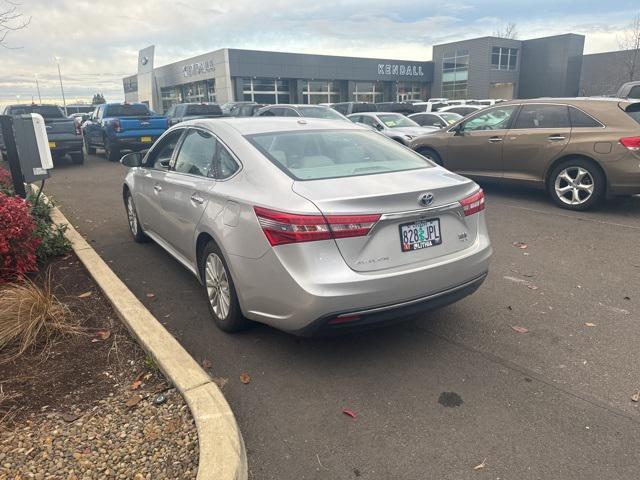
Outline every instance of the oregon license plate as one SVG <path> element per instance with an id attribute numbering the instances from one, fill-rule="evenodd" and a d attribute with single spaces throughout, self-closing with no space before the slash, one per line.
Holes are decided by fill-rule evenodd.
<path id="1" fill-rule="evenodd" d="M 442 241 L 439 219 L 429 219 L 400 225 L 400 236 L 401 248 L 403 252 L 412 251 L 439 245 Z"/>
<path id="2" fill-rule="evenodd" d="M 141 142 L 144 143 L 151 143 L 152 141 L 152 137 L 146 136 L 142 137 L 141 138 Z"/>
<path id="3" fill-rule="evenodd" d="M 48 142 L 49 149 L 50 148 L 56 148 L 56 142 L 50 142 L 52 141 Z"/>

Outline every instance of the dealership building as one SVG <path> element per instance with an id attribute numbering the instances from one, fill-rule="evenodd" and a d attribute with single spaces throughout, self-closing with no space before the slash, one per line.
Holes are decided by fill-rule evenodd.
<path id="1" fill-rule="evenodd" d="M 233 49 L 222 49 L 159 67 L 154 66 L 154 46 L 139 51 L 137 74 L 123 78 L 125 100 L 146 102 L 156 111 L 165 112 L 173 103 L 204 102 L 254 101 L 260 103 L 290 103 L 311 104 L 353 101 L 376 102 L 419 100 L 436 97 L 456 99 L 477 98 L 525 98 L 612 94 L 630 76 L 624 70 L 626 52 L 583 55 L 584 35 L 566 34 L 527 40 L 484 37 L 433 46 L 432 61 L 364 58 Z"/>

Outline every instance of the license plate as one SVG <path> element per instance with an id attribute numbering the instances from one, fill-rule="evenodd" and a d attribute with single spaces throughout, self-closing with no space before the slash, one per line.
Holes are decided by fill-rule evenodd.
<path id="1" fill-rule="evenodd" d="M 49 149 L 50 148 L 56 148 L 56 142 L 50 142 L 52 141 L 48 142 Z"/>
<path id="2" fill-rule="evenodd" d="M 436 219 L 422 220 L 416 222 L 408 223 L 400 225 L 400 236 L 401 248 L 403 252 L 419 250 L 425 248 L 440 245 L 442 241 L 440 226 L 440 220 Z"/>
<path id="3" fill-rule="evenodd" d="M 141 142 L 144 143 L 151 143 L 152 141 L 152 137 L 146 136 L 145 137 L 141 137 Z"/>

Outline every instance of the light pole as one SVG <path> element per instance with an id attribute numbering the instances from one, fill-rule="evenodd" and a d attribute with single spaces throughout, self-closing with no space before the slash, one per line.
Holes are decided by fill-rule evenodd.
<path id="1" fill-rule="evenodd" d="M 57 64 L 57 67 L 58 71 L 61 90 L 62 95 L 63 105 L 65 113 L 65 116 L 68 116 L 65 97 L 64 92 L 61 75 L 60 64 L 59 65 L 60 59 L 61 58 L 56 56 L 54 58 Z"/>
<path id="2" fill-rule="evenodd" d="M 38 79 L 38 75 L 37 73 L 33 75 L 35 75 L 35 79 L 37 90 L 39 100 L 39 104 L 42 104 L 41 96 Z"/>

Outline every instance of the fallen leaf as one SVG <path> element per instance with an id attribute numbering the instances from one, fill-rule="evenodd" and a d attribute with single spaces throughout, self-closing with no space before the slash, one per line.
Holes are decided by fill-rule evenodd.
<path id="1" fill-rule="evenodd" d="M 537 286 L 530 284 L 528 284 L 527 287 L 528 288 L 532 290 L 537 290 L 538 288 Z"/>
<path id="2" fill-rule="evenodd" d="M 227 378 L 219 377 L 216 377 L 212 378 L 212 381 L 221 389 L 228 383 L 228 379 Z"/>
<path id="3" fill-rule="evenodd" d="M 634 402 L 639 402 L 640 400 L 640 391 L 637 392 L 631 396 L 631 400 Z"/>
<path id="4" fill-rule="evenodd" d="M 130 388 L 131 390 L 135 390 L 139 389 L 142 384 L 142 381 L 140 380 L 136 380 L 131 384 Z"/>
<path id="5" fill-rule="evenodd" d="M 527 333 L 530 331 L 526 328 L 521 326 L 511 326 L 512 329 L 518 333 Z"/>
<path id="6" fill-rule="evenodd" d="M 251 379 L 250 375 L 246 373 L 242 373 L 241 375 L 240 373 L 240 380 L 243 384 L 247 384 L 250 383 Z"/>
<path id="7" fill-rule="evenodd" d="M 528 245 L 526 243 L 522 242 L 515 242 L 514 241 L 513 246 L 520 249 L 527 249 L 528 247 Z"/>
<path id="8" fill-rule="evenodd" d="M 148 298 L 155 298 L 156 295 L 153 293 L 147 293 L 146 296 Z"/>
<path id="9" fill-rule="evenodd" d="M 134 395 L 126 402 L 126 406 L 131 408 L 132 407 L 136 405 L 142 400 L 142 396 L 138 394 L 135 395 Z"/>
<path id="10" fill-rule="evenodd" d="M 482 462 L 474 467 L 473 466 L 473 470 L 480 470 L 486 467 L 486 457 Z"/>
<path id="11" fill-rule="evenodd" d="M 97 331 L 91 341 L 93 343 L 95 343 L 100 341 L 104 341 L 110 338 L 111 334 L 110 330 L 104 329 L 102 329 Z"/>
<path id="12" fill-rule="evenodd" d="M 631 300 L 629 296 L 625 296 L 624 299 L 624 300 L 629 301 Z"/>
<path id="13" fill-rule="evenodd" d="M 355 419 L 356 417 L 356 413 L 349 409 L 344 409 L 343 408 L 342 413 L 350 417 Z"/>
<path id="14" fill-rule="evenodd" d="M 207 370 L 212 368 L 212 363 L 210 360 L 206 359 L 205 358 L 202 362 L 202 367 Z"/>
<path id="15" fill-rule="evenodd" d="M 586 322 L 585 325 L 585 326 L 590 327 L 594 327 L 597 325 L 595 324 L 590 322 Z"/>
<path id="16" fill-rule="evenodd" d="M 509 306 L 508 304 L 507 309 L 511 311 L 512 310 L 513 310 L 512 306 L 510 304 Z"/>
<path id="17" fill-rule="evenodd" d="M 75 414 L 71 413 L 65 413 L 62 415 L 62 419 L 66 422 L 70 423 L 73 422 L 79 418 L 79 416 Z"/>
<path id="18" fill-rule="evenodd" d="M 88 291 L 83 293 L 79 295 L 78 294 L 78 298 L 87 298 L 91 296 L 92 295 L 92 291 Z"/>
<path id="19" fill-rule="evenodd" d="M 147 373 L 143 376 L 144 380 L 149 380 L 153 375 L 153 373 L 149 372 Z"/>

